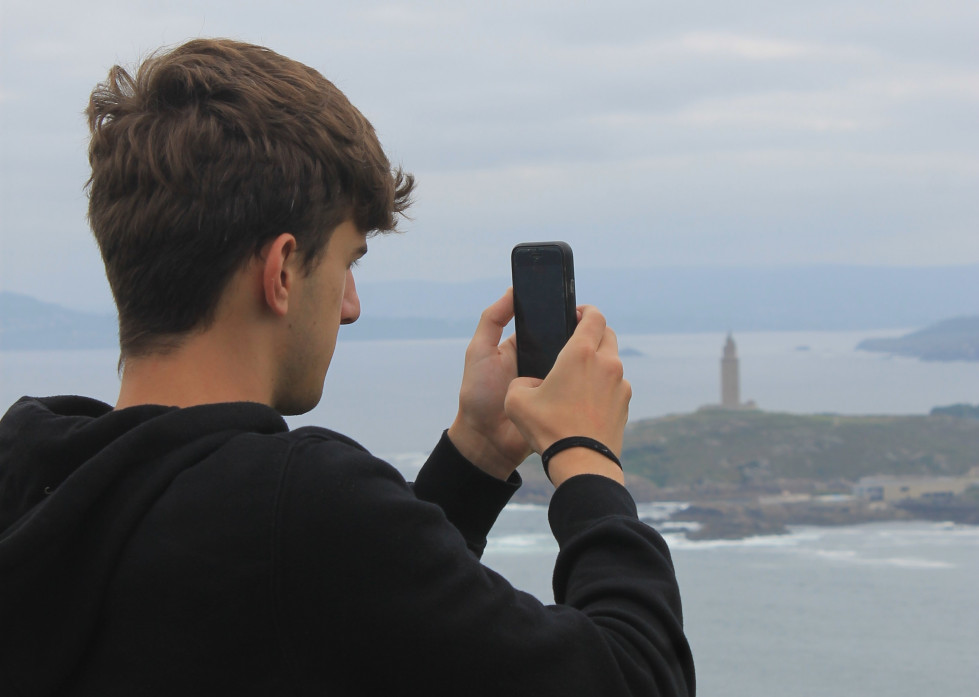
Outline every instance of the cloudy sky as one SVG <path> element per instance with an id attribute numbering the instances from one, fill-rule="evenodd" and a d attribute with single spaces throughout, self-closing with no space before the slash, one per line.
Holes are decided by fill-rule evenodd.
<path id="1" fill-rule="evenodd" d="M 375 125 L 390 156 L 418 176 L 418 197 L 407 235 L 376 240 L 360 273 L 362 280 L 505 278 L 510 246 L 518 241 L 559 238 L 572 242 L 578 267 L 823 264 L 932 265 L 979 263 L 979 4 L 972 0 L 832 0 L 550 1 L 494 2 L 293 2 L 1 0 L 0 44 L 0 287 L 83 309 L 110 309 L 111 300 L 85 220 L 86 130 L 82 114 L 89 92 L 115 62 L 129 66 L 153 49 L 199 36 L 227 36 L 256 42 L 312 65 L 339 86 Z"/>

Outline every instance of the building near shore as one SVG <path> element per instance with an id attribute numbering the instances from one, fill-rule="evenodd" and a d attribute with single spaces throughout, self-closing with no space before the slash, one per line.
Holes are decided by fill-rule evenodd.
<path id="1" fill-rule="evenodd" d="M 970 486 L 979 485 L 979 478 L 974 476 L 948 477 L 898 476 L 881 475 L 861 478 L 853 487 L 854 495 L 865 500 L 890 502 L 911 499 L 949 499 L 965 492 Z"/>

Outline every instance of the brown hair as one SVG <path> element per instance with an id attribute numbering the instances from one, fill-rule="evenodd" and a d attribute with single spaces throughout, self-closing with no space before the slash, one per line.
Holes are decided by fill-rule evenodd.
<path id="1" fill-rule="evenodd" d="M 134 77 L 117 65 L 92 93 L 87 111 L 90 130 L 89 220 L 102 255 L 119 314 L 122 358 L 170 349 L 188 331 L 208 327 L 229 277 L 282 231 L 294 234 L 307 271 L 314 266 L 334 229 L 348 219 L 364 232 L 391 232 L 410 203 L 413 178 L 390 165 L 369 122 L 336 87 L 316 71 L 263 47 L 227 40 L 195 40 L 143 60 Z"/>

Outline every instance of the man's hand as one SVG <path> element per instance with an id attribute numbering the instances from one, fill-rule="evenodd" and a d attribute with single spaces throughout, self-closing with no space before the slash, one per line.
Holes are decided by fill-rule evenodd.
<path id="1" fill-rule="evenodd" d="M 457 416 L 448 431 L 449 438 L 462 455 L 485 472 L 505 480 L 530 453 L 531 449 L 524 437 L 511 421 L 504 410 L 504 403 L 510 383 L 517 377 L 516 344 L 513 335 L 501 343 L 502 332 L 513 316 L 513 298 L 511 288 L 501 298 L 483 312 L 472 340 L 467 348 Z"/>
<path id="2" fill-rule="evenodd" d="M 524 435 L 533 450 L 540 453 L 556 441 L 570 436 L 585 436 L 598 440 L 620 456 L 632 387 L 624 378 L 616 337 L 599 311 L 590 305 L 579 308 L 580 320 L 573 335 L 559 355 L 553 368 L 543 381 L 530 378 L 518 378 L 513 381 L 505 400 L 506 412 Z M 618 466 L 600 454 L 583 448 L 574 448 L 557 453 L 551 460 L 549 471 L 551 479 L 556 486 L 569 477 L 584 473 L 601 474 L 623 482 L 622 473 Z"/>

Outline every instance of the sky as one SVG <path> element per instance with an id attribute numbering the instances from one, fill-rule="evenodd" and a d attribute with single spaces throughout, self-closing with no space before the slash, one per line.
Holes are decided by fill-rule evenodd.
<path id="1" fill-rule="evenodd" d="M 0 287 L 79 309 L 109 311 L 112 301 L 86 220 L 87 130 L 82 114 L 92 89 L 115 63 L 131 67 L 153 50 L 200 36 L 223 36 L 259 43 L 312 66 L 338 85 L 373 123 L 390 158 L 418 177 L 417 197 L 404 235 L 373 239 L 357 280 L 506 278 L 510 246 L 524 240 L 565 239 L 573 245 L 578 268 L 847 264 L 885 266 L 976 264 L 979 258 L 979 4 L 972 0 L 819 0 L 592 1 L 448 2 L 293 2 L 0 0 Z"/>

